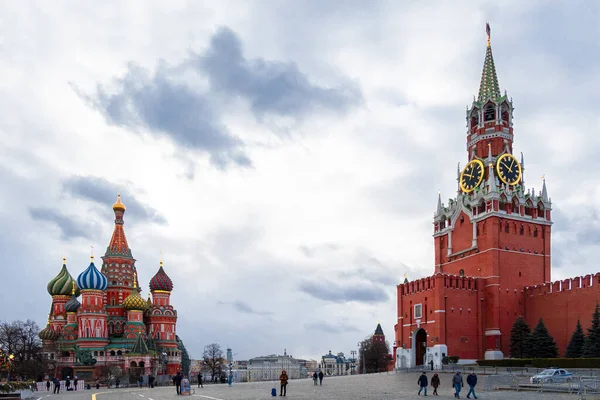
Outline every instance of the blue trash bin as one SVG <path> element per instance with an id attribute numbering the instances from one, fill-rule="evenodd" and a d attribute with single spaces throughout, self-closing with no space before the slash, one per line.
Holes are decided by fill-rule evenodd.
<path id="1" fill-rule="evenodd" d="M 272 388 L 271 390 L 271 394 L 273 397 L 277 396 L 276 391 L 277 393 L 276 388 Z"/>

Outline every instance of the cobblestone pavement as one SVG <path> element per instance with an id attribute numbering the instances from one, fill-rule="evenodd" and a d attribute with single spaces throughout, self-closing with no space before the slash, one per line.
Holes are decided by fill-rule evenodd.
<path id="1" fill-rule="evenodd" d="M 418 373 L 404 373 L 396 374 L 389 374 L 348 376 L 340 377 L 326 377 L 323 382 L 323 386 L 314 386 L 312 379 L 296 380 L 291 380 L 288 386 L 287 398 L 291 399 L 314 400 L 318 399 L 339 400 L 359 400 L 363 399 L 386 400 L 417 399 L 417 385 Z M 130 400 L 134 399 L 159 400 L 173 399 L 184 397 L 176 395 L 175 387 L 156 387 L 156 388 L 105 389 L 63 393 L 59 395 L 48 395 L 42 391 L 35 397 L 44 400 L 48 398 L 75 400 Z M 207 385 L 203 388 L 194 388 L 195 392 L 190 397 L 195 399 L 224 400 L 255 400 L 271 398 L 271 388 L 276 387 L 279 398 L 279 382 L 254 382 L 252 383 L 235 383 L 230 387 L 225 384 Z M 478 399 L 534 399 L 553 400 L 558 399 L 579 399 L 578 395 L 507 391 L 495 391 L 487 392 L 483 391 L 483 383 L 484 377 L 480 375 L 478 387 Z M 438 398 L 453 398 L 453 391 L 450 385 L 452 374 L 442 373 Z M 465 398 L 467 392 L 463 389 L 461 399 Z M 432 396 L 430 387 L 427 394 Z"/>

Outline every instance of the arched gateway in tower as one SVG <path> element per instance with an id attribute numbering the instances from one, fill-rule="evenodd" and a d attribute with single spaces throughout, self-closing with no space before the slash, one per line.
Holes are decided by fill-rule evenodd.
<path id="1" fill-rule="evenodd" d="M 544 284 L 550 281 L 550 260 L 551 204 L 544 179 L 540 192 L 525 187 L 523 155 L 517 158 L 513 153 L 513 103 L 506 93 L 501 93 L 491 48 L 489 24 L 487 27 L 487 47 L 478 95 L 466 112 L 467 127 L 466 138 L 467 162 L 464 168 L 457 168 L 457 195 L 444 205 L 439 195 L 433 223 L 435 258 L 435 271 L 433 276 L 410 282 L 406 280 L 397 287 L 398 305 L 394 349 L 396 367 L 412 367 L 433 361 L 439 368 L 445 356 L 457 356 L 464 360 L 499 359 L 508 354 L 510 330 L 516 317 L 524 314 L 524 289 L 528 286 Z"/>

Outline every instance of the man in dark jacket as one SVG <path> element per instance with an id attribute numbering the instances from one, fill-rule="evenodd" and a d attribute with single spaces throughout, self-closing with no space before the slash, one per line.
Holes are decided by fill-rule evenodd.
<path id="1" fill-rule="evenodd" d="M 78 377 L 76 376 L 74 376 L 73 384 L 75 392 L 76 390 L 77 392 L 78 381 Z"/>
<path id="2" fill-rule="evenodd" d="M 455 398 L 460 398 L 460 392 L 464 384 L 462 376 L 460 371 L 457 371 L 455 375 L 453 376 L 452 381 L 453 386 L 455 390 Z"/>
<path id="3" fill-rule="evenodd" d="M 178 395 L 180 395 L 181 391 L 181 386 L 182 378 L 183 378 L 180 372 L 178 371 L 176 375 L 173 378 L 173 382 L 176 387 L 177 396 Z"/>
<path id="4" fill-rule="evenodd" d="M 202 379 L 203 379 L 202 372 L 199 372 L 197 378 L 198 376 L 198 388 L 203 388 L 203 384 Z"/>
<path id="5" fill-rule="evenodd" d="M 59 380 L 55 377 L 53 381 L 54 385 L 54 389 L 53 393 L 55 394 L 59 394 L 60 392 L 60 388 L 61 384 Z"/>
<path id="6" fill-rule="evenodd" d="M 320 371 L 318 377 L 319 375 L 319 382 L 321 386 L 322 384 L 323 378 L 324 376 L 323 371 Z"/>
<path id="7" fill-rule="evenodd" d="M 440 385 L 440 379 L 437 373 L 435 373 L 431 380 L 432 387 L 434 388 L 433 393 L 433 395 L 438 395 L 437 390 L 437 389 Z"/>
<path id="8" fill-rule="evenodd" d="M 475 400 L 476 399 L 477 399 L 474 389 L 477 383 L 477 375 L 476 375 L 473 370 L 468 376 L 466 380 L 468 385 L 470 389 L 466 397 L 469 398 L 472 393 Z"/>
<path id="9" fill-rule="evenodd" d="M 428 380 L 425 372 L 423 372 L 421 376 L 420 376 L 418 380 L 418 384 L 420 388 L 418 392 L 418 394 L 419 396 L 424 389 L 424 396 L 427 396 L 427 392 Z"/>

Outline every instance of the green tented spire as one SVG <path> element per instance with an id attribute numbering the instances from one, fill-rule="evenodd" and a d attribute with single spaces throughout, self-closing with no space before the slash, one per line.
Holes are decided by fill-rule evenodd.
<path id="1" fill-rule="evenodd" d="M 490 42 L 490 33 L 489 24 L 486 24 L 486 28 L 488 35 L 488 39 L 484 64 L 477 102 L 482 103 L 489 99 L 498 100 L 501 96 L 497 75 Z"/>

